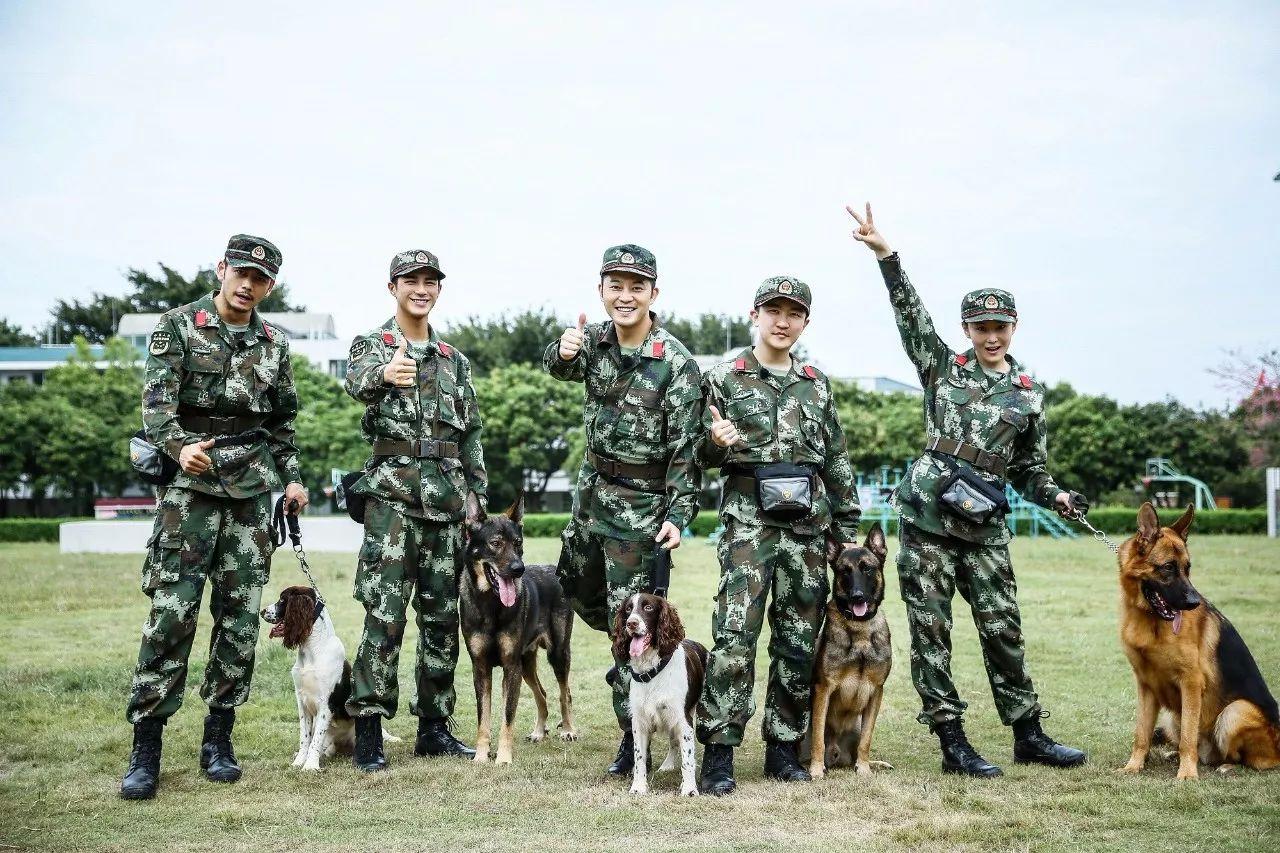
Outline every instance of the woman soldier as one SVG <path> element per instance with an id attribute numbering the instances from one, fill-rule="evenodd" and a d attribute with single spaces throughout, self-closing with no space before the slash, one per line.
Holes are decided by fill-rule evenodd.
<path id="1" fill-rule="evenodd" d="M 952 597 L 957 588 L 972 610 L 994 699 L 1003 724 L 1014 727 L 1014 760 L 1067 768 L 1085 762 L 1085 752 L 1056 743 L 1041 731 L 1042 710 L 1026 669 L 1015 582 L 1007 546 L 1005 481 L 1031 501 L 1064 514 L 1087 511 L 1088 501 L 1082 494 L 1062 490 L 1048 472 L 1043 388 L 1007 353 L 1018 322 L 1013 295 L 1003 290 L 986 288 L 967 293 L 961 304 L 961 327 L 972 346 L 963 354 L 954 353 L 936 334 L 931 318 L 884 237 L 876 230 L 869 203 L 863 217 L 846 207 L 858 224 L 852 236 L 876 253 L 906 353 L 915 364 L 925 393 L 926 447 L 912 465 L 894 499 L 901 521 L 897 566 L 911 634 L 911 676 L 924 705 L 918 721 L 930 726 L 941 742 L 943 771 L 985 777 L 1002 775 L 1000 768 L 983 759 L 966 740 L 960 721 L 967 704 L 960 700 L 950 674 Z"/>

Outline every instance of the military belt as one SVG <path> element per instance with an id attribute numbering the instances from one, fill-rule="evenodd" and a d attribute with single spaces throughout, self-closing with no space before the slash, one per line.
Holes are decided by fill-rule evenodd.
<path id="1" fill-rule="evenodd" d="M 453 442 L 430 439 L 418 440 L 396 440 L 379 438 L 373 441 L 373 454 L 379 456 L 405 456 L 436 459 L 458 459 L 460 454 L 459 445 Z"/>
<path id="2" fill-rule="evenodd" d="M 1003 477 L 1005 473 L 1007 462 L 1002 456 L 985 451 L 974 445 L 952 439 L 938 436 L 932 439 L 926 446 L 926 452 L 935 452 L 961 459 L 969 463 L 980 470 L 996 476 Z"/>
<path id="3" fill-rule="evenodd" d="M 721 468 L 721 472 L 725 477 L 725 489 L 744 492 L 755 495 L 756 485 L 755 465 L 735 463 L 728 463 Z M 817 481 L 817 475 L 815 470 L 807 464 L 802 464 L 802 467 L 810 468 L 811 485 L 816 489 Z"/>
<path id="4" fill-rule="evenodd" d="M 588 464 L 599 474 L 611 482 L 621 479 L 636 481 L 644 486 L 638 488 L 629 484 L 621 484 L 642 491 L 653 491 L 661 494 L 665 489 L 665 478 L 669 466 L 668 462 L 652 463 L 628 463 L 603 457 L 588 449 L 585 454 Z"/>
<path id="5" fill-rule="evenodd" d="M 187 432 L 194 433 L 216 435 L 232 434 L 250 431 L 262 425 L 265 421 L 265 416 L 260 414 L 250 414 L 231 416 L 217 416 L 191 413 L 180 409 L 178 416 L 179 423 Z"/>

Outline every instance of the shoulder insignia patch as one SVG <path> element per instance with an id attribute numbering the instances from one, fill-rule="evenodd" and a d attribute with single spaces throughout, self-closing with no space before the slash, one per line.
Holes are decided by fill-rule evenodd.
<path id="1" fill-rule="evenodd" d="M 652 345 L 652 354 L 654 358 L 663 358 L 665 351 L 665 343 L 662 341 L 655 341 Z"/>
<path id="2" fill-rule="evenodd" d="M 205 327 L 208 323 L 208 314 L 204 309 L 200 309 L 195 313 L 194 320 L 196 327 L 201 328 Z"/>
<path id="3" fill-rule="evenodd" d="M 383 343 L 389 346 L 395 345 L 396 341 L 395 335 L 389 331 L 384 331 L 381 336 Z"/>
<path id="4" fill-rule="evenodd" d="M 369 341 L 364 338 L 360 338 L 353 343 L 350 352 L 350 359 L 355 360 L 360 359 L 370 351 L 371 345 Z"/>
<path id="5" fill-rule="evenodd" d="M 441 355 L 445 357 L 452 357 L 453 351 L 452 347 L 443 341 L 440 341 L 436 344 Z"/>
<path id="6" fill-rule="evenodd" d="M 149 348 L 149 352 L 154 355 L 160 355 L 166 352 L 169 348 L 172 338 L 171 333 L 164 330 L 158 330 L 152 333 Z"/>
<path id="7" fill-rule="evenodd" d="M 962 354 L 958 354 L 955 358 L 955 363 L 961 366 L 965 366 L 968 360 L 966 356 Z"/>
<path id="8" fill-rule="evenodd" d="M 803 368 L 803 372 L 806 377 L 812 380 L 817 380 L 817 373 L 815 368 L 811 365 L 805 365 Z"/>
<path id="9" fill-rule="evenodd" d="M 1031 389 L 1033 386 L 1033 381 L 1029 375 L 1025 374 L 1020 374 L 1017 381 L 1026 389 Z"/>
<path id="10" fill-rule="evenodd" d="M 746 370 L 746 358 L 739 358 L 734 361 L 733 367 L 735 371 L 741 372 Z"/>

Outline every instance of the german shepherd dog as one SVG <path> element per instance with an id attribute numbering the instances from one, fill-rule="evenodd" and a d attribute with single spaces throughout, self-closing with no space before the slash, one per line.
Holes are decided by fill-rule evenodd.
<path id="1" fill-rule="evenodd" d="M 813 778 L 822 778 L 827 768 L 855 766 L 857 774 L 870 774 L 873 768 L 892 769 L 889 763 L 869 760 L 872 737 L 892 661 L 889 625 L 880 610 L 884 595 L 885 536 L 878 522 L 871 527 L 862 547 L 841 548 L 841 542 L 828 538 L 827 559 L 832 568 L 833 588 L 815 658 L 810 729 L 801 743 L 801 752 L 808 751 L 810 758 L 809 772 Z"/>
<path id="2" fill-rule="evenodd" d="M 1280 714 L 1252 656 L 1238 632 L 1219 611 L 1202 598 L 1190 582 L 1191 560 L 1187 547 L 1188 532 L 1195 514 L 1193 505 L 1171 526 L 1162 527 L 1154 507 L 1148 502 L 1138 511 L 1138 533 L 1124 542 L 1119 551 L 1121 602 L 1120 634 L 1123 647 L 1134 671 L 1138 695 L 1138 711 L 1131 759 L 1117 772 L 1136 773 L 1143 769 L 1154 735 L 1178 746 L 1178 779 L 1196 779 L 1198 760 L 1223 772 L 1238 763 L 1260 771 L 1280 765 Z"/>
<path id="3" fill-rule="evenodd" d="M 536 656 L 538 648 L 545 649 L 559 686 L 560 713 L 559 738 L 568 741 L 575 740 L 569 680 L 573 615 L 552 566 L 524 564 L 522 526 L 524 503 L 523 492 L 503 515 L 485 516 L 473 494 L 466 501 L 467 542 L 464 554 L 465 569 L 459 583 L 460 625 L 473 666 L 478 712 L 475 762 L 487 762 L 490 755 L 492 668 L 502 667 L 503 719 L 494 763 L 511 764 L 515 739 L 513 729 L 522 681 L 528 683 L 537 706 L 537 721 L 527 740 L 537 742 L 546 737 L 547 695 L 537 675 Z"/>

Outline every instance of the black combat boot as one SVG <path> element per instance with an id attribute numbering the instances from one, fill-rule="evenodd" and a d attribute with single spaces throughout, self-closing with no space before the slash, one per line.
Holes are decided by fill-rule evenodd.
<path id="1" fill-rule="evenodd" d="M 154 798 L 158 787 L 164 719 L 147 718 L 135 724 L 133 742 L 129 766 L 120 786 L 119 797 L 126 799 L 147 799 Z"/>
<path id="2" fill-rule="evenodd" d="M 699 784 L 699 791 L 704 794 L 719 796 L 731 794 L 736 788 L 736 783 L 733 777 L 733 747 L 720 744 L 707 744 L 704 748 Z"/>
<path id="3" fill-rule="evenodd" d="M 1013 723 L 1014 737 L 1014 759 L 1016 763 L 1038 763 L 1053 767 L 1073 767 L 1082 764 L 1088 759 L 1084 751 L 1059 744 L 1045 734 L 1040 726 L 1040 719 L 1049 715 L 1046 711 L 1034 711 L 1029 715 Z"/>
<path id="4" fill-rule="evenodd" d="M 942 755 L 942 768 L 944 772 L 984 778 L 1003 776 L 1002 770 L 997 766 L 983 759 L 968 742 L 959 719 L 955 719 L 936 724 L 934 730 L 940 740 Z"/>
<path id="5" fill-rule="evenodd" d="M 812 777 L 804 767 L 798 762 L 796 742 L 786 742 L 768 741 L 766 745 L 765 760 L 765 776 L 787 782 L 812 781 Z"/>
<path id="6" fill-rule="evenodd" d="M 375 772 L 387 769 L 387 762 L 383 752 L 382 719 L 379 714 L 357 717 L 355 721 L 356 735 L 353 753 L 353 763 L 359 769 L 365 772 Z"/>
<path id="7" fill-rule="evenodd" d="M 231 741 L 231 734 L 235 719 L 234 709 L 210 709 L 210 713 L 205 717 L 203 738 L 200 757 L 200 766 L 210 780 L 216 782 L 233 783 L 241 779 L 241 769 L 237 762 Z"/>
<path id="8" fill-rule="evenodd" d="M 630 722 L 623 731 L 621 742 L 615 760 L 607 767 L 607 773 L 616 776 L 625 776 L 630 775 L 634 767 L 634 740 Z"/>
<path id="9" fill-rule="evenodd" d="M 431 718 L 419 717 L 417 734 L 414 750 L 414 756 L 456 756 L 466 758 L 473 758 L 477 752 L 454 737 L 450 731 L 446 718 Z"/>

